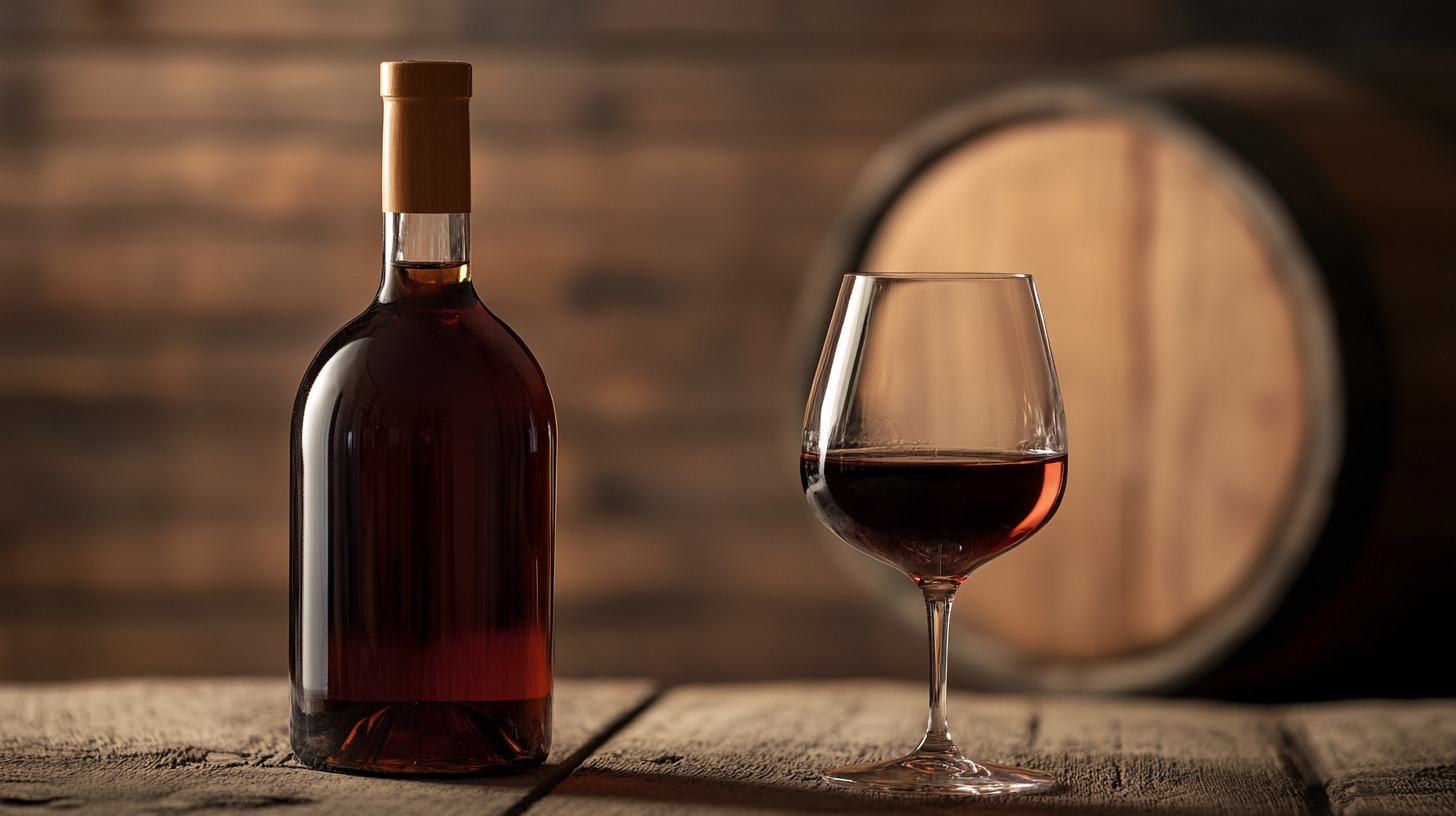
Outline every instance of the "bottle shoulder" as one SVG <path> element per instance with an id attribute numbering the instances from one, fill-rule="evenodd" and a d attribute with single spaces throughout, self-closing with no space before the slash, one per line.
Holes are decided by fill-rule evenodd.
<path id="1" fill-rule="evenodd" d="M 539 363 L 519 336 L 477 300 L 464 306 L 448 308 L 412 308 L 407 305 L 375 303 L 335 332 L 322 346 L 306 370 L 300 388 L 297 408 L 324 392 L 345 394 L 375 406 L 481 405 L 524 404 L 554 421 L 554 407 Z"/>

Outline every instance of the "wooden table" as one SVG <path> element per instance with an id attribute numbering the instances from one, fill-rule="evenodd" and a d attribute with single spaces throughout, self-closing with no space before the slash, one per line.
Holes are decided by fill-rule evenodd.
<path id="1" fill-rule="evenodd" d="M 659 690 L 642 680 L 558 680 L 555 746 L 546 766 L 523 776 L 438 781 L 351 776 L 307 770 L 293 760 L 288 749 L 288 690 L 283 678 L 253 679 L 132 679 L 60 684 L 0 684 L 0 813 L 156 813 L 417 814 L 753 814 L 967 812 L 986 814 L 1347 814 L 1456 815 L 1456 700 L 1356 701 L 1266 707 L 1171 699 L 953 694 L 949 703 L 953 729 L 965 751 L 979 758 L 1027 764 L 1053 772 L 1063 784 L 1052 792 L 1032 796 L 963 800 L 856 794 L 831 788 L 817 778 L 816 768 L 845 761 L 884 757 L 911 748 L 924 715 L 924 690 L 916 683 L 874 680 L 690 686 Z"/>

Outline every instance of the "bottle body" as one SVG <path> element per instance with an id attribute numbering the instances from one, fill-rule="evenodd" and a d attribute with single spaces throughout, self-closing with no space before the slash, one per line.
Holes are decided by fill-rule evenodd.
<path id="1" fill-rule="evenodd" d="M 291 656 L 293 748 L 302 763 L 320 769 L 383 773 L 478 773 L 528 767 L 545 761 L 551 733 L 551 610 L 554 521 L 555 417 L 544 375 L 524 344 L 479 302 L 464 263 L 386 263 L 379 299 L 326 343 L 304 376 L 292 416 Z"/>

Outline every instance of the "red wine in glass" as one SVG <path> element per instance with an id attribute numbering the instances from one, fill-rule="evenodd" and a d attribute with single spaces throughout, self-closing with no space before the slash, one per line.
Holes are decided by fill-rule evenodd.
<path id="1" fill-rule="evenodd" d="M 927 579 L 963 580 L 974 568 L 1012 548 L 1038 530 L 1056 511 L 1065 485 L 1066 454 L 958 454 L 875 451 L 830 452 L 823 455 L 807 450 L 800 455 L 801 483 L 816 514 L 837 536 L 919 581 Z"/>

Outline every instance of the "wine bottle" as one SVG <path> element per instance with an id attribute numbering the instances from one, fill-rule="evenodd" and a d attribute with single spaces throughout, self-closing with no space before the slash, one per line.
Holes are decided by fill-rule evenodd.
<path id="1" fill-rule="evenodd" d="M 550 748 L 552 689 L 552 595 L 556 430 L 553 403 L 542 370 L 520 338 L 483 305 L 472 283 L 469 262 L 469 105 L 472 66 L 458 62 L 393 61 L 382 63 L 384 243 L 382 279 L 373 302 L 327 341 L 306 370 L 296 399 L 291 430 L 291 617 L 292 745 L 298 760 L 315 769 L 383 774 L 462 774 L 500 772 L 540 764 Z"/>

